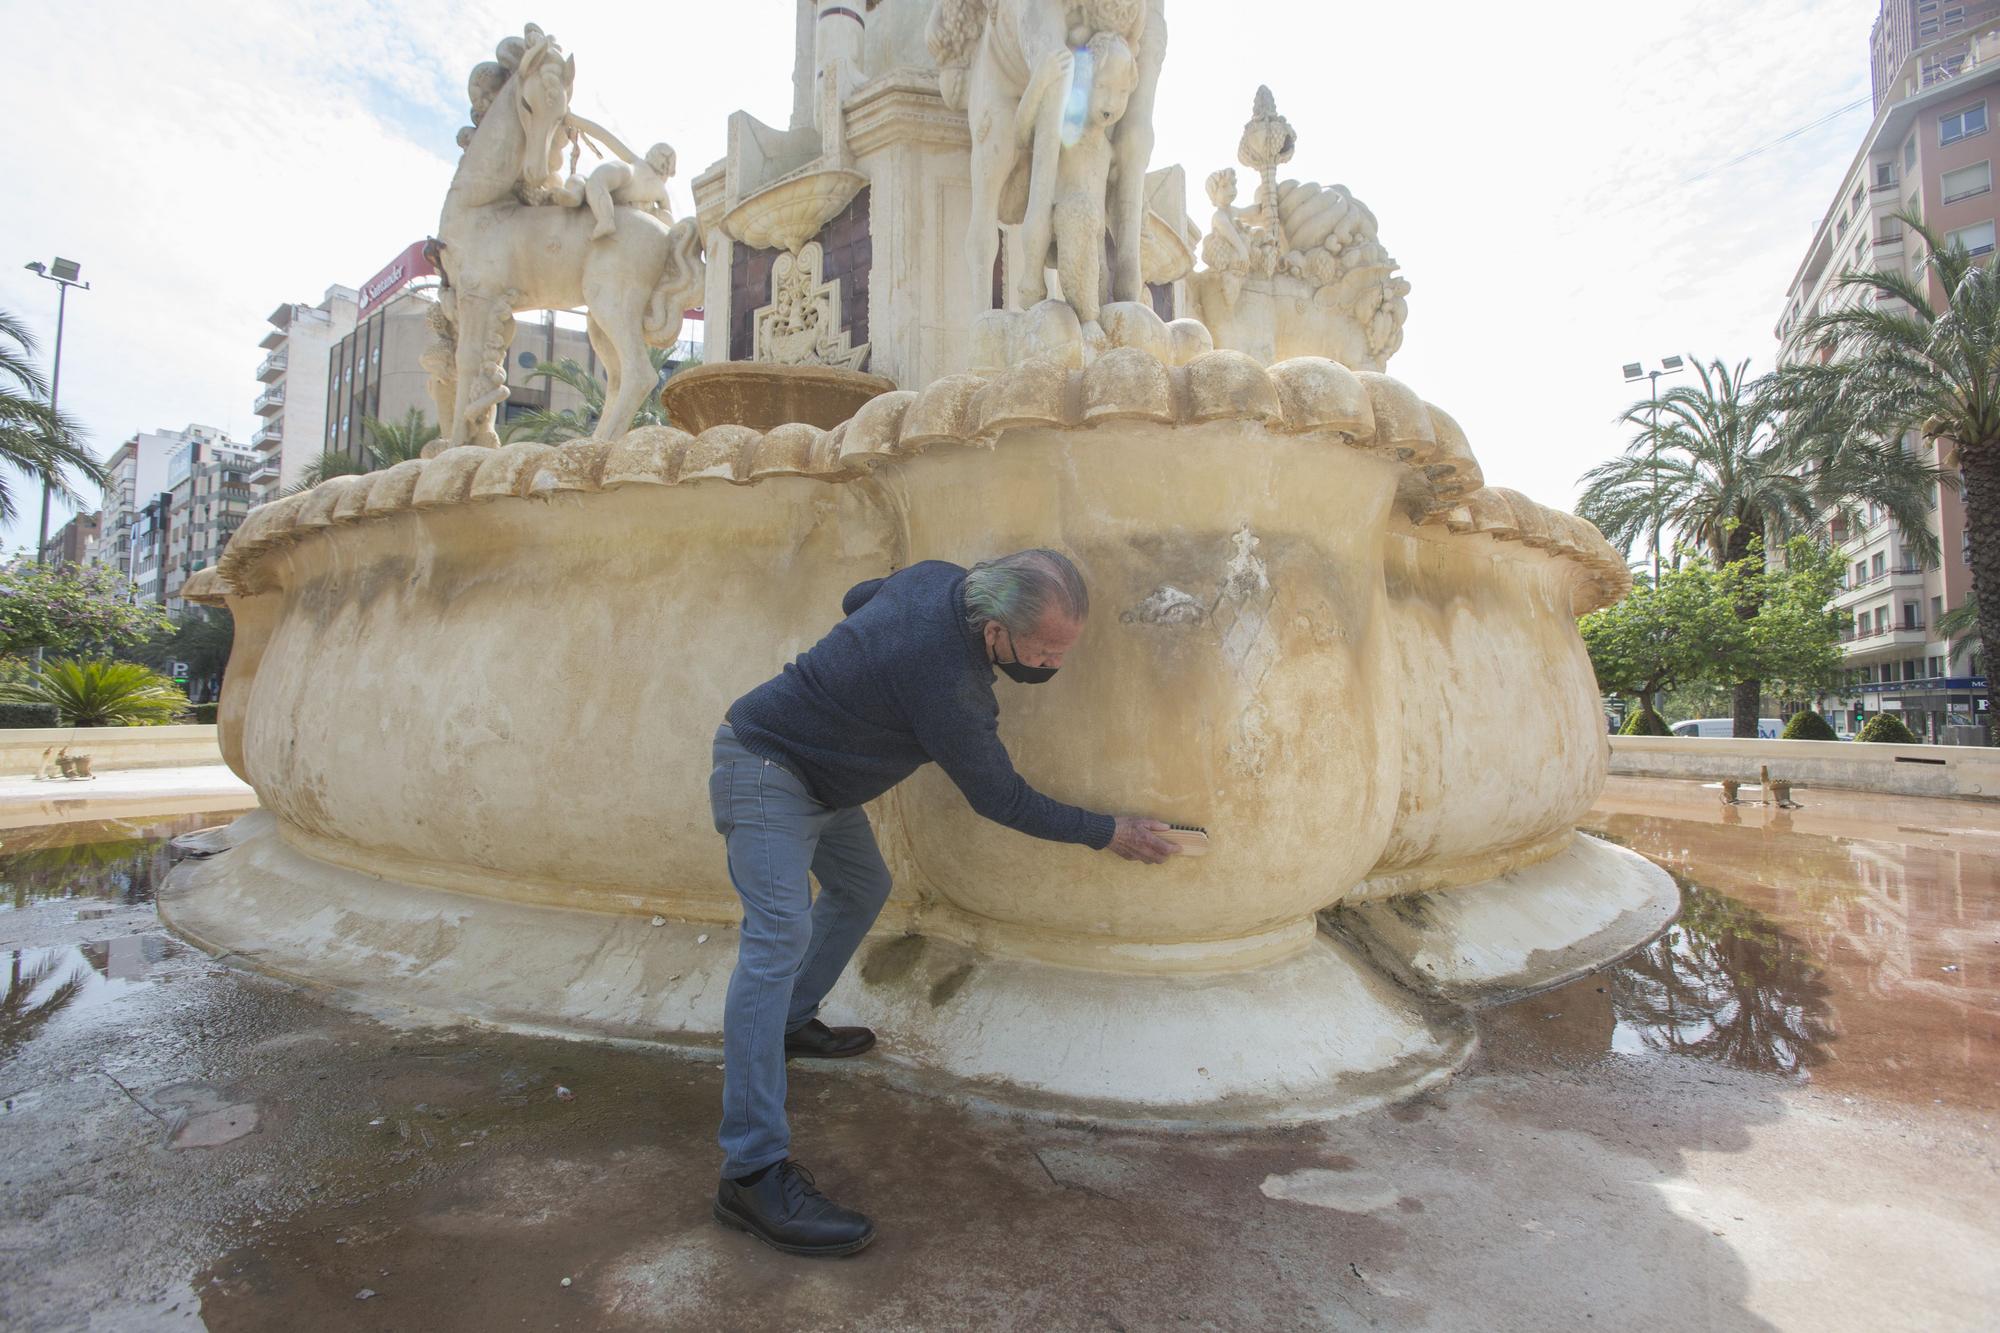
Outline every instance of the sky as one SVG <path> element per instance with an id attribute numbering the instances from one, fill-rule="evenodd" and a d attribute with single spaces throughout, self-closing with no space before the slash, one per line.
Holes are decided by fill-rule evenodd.
<path id="1" fill-rule="evenodd" d="M 1580 474 L 1626 441 L 1614 418 L 1636 397 L 1620 366 L 1676 354 L 1770 366 L 1774 327 L 1789 281 L 1867 126 L 1869 0 L 1706 0 L 1675 6 L 1544 0 L 1532 6 L 1437 0 L 1413 23 L 1414 7 L 1268 0 L 1173 0 L 1153 166 L 1185 165 L 1193 218 L 1207 225 L 1203 178 L 1229 165 L 1258 84 L 1270 85 L 1299 139 L 1287 176 L 1346 185 L 1378 215 L 1381 237 L 1413 286 L 1405 344 L 1389 369 L 1466 428 L 1488 481 L 1567 507 Z M 565 10 L 344 0 L 213 0 L 198 6 L 95 0 L 53 5 L 0 0 L 0 20 L 15 56 L 0 87 L 0 180 L 0 307 L 26 318 L 51 350 L 57 290 L 21 267 L 59 255 L 79 261 L 93 290 L 70 294 L 60 398 L 102 456 L 136 431 L 209 423 L 248 440 L 266 317 L 283 301 L 316 302 L 330 284 L 358 286 L 412 241 L 433 232 L 466 115 L 465 78 L 500 38 L 538 20 L 578 59 L 576 109 L 634 143 L 673 142 L 683 168 L 671 191 L 677 217 L 693 210 L 686 182 L 722 155 L 731 110 L 783 126 L 791 108 L 792 0 L 578 4 Z M 21 516 L 0 533 L 4 550 L 33 545 L 40 489 L 8 476 Z"/>

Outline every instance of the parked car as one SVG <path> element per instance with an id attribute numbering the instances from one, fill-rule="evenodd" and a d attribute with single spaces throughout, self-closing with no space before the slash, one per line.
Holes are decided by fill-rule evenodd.
<path id="1" fill-rule="evenodd" d="M 1707 738 L 1732 738 L 1734 729 L 1733 718 L 1712 718 L 1690 719 L 1671 725 L 1672 734 L 1679 736 Z M 1757 739 L 1780 739 L 1784 725 L 1782 719 L 1766 717 L 1758 720 Z"/>

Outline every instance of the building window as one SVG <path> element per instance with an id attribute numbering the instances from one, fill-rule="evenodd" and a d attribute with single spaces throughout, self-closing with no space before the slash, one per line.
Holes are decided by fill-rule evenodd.
<path id="1" fill-rule="evenodd" d="M 1943 596 L 1932 596 L 1931 601 L 1931 614 L 1933 623 L 1942 618 L 1943 614 Z"/>
<path id="2" fill-rule="evenodd" d="M 522 351 L 516 359 L 520 367 L 525 370 L 534 368 L 537 363 L 537 356 L 532 351 Z"/>
<path id="3" fill-rule="evenodd" d="M 1991 162 L 1987 161 L 1944 173 L 1941 179 L 1943 202 L 1950 203 L 1989 192 L 1992 187 Z"/>
<path id="4" fill-rule="evenodd" d="M 1885 553 L 1877 552 L 1871 557 L 1870 564 L 1871 577 L 1879 579 L 1886 571 Z"/>
<path id="5" fill-rule="evenodd" d="M 1947 145 L 1984 132 L 1988 128 L 1986 103 L 1982 101 L 1955 113 L 1939 117 L 1940 143 Z"/>
<path id="6" fill-rule="evenodd" d="M 1912 134 L 1904 146 L 1902 157 L 1905 175 L 1915 169 L 1917 154 L 1917 146 L 1914 134 Z"/>
<path id="7" fill-rule="evenodd" d="M 1919 619 L 1919 607 L 1917 603 L 1907 601 L 1903 606 L 1903 629 L 1913 629 L 1922 628 Z"/>
<path id="8" fill-rule="evenodd" d="M 1994 221 L 1987 221 L 1949 233 L 1949 242 L 1962 247 L 1971 257 L 1992 253 L 1995 248 L 1996 231 Z"/>
<path id="9" fill-rule="evenodd" d="M 1927 678 L 1937 678 L 1943 676 L 1942 663 L 1943 659 L 1939 656 L 1930 656 L 1927 660 Z"/>
<path id="10" fill-rule="evenodd" d="M 1867 567 L 1865 562 L 1857 562 L 1854 567 L 1854 587 L 1860 587 L 1868 581 Z"/>
<path id="11" fill-rule="evenodd" d="M 1890 162 L 1875 163 L 1874 174 L 1874 184 L 1876 188 L 1886 188 L 1893 187 L 1898 183 L 1894 163 Z"/>

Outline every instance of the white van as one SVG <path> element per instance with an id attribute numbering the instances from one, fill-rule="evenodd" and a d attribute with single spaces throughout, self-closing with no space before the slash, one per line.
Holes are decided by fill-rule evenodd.
<path id="1" fill-rule="evenodd" d="M 1671 732 L 1677 736 L 1708 738 L 1733 738 L 1734 719 L 1725 717 L 1692 719 L 1673 724 Z M 1773 740 L 1781 738 L 1784 723 L 1779 718 L 1759 718 L 1756 738 Z"/>

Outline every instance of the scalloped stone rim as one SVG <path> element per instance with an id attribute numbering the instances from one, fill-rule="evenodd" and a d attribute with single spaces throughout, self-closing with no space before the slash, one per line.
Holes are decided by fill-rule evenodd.
<path id="1" fill-rule="evenodd" d="M 1353 372 L 1324 358 L 1297 358 L 1265 369 L 1238 352 L 1214 351 L 1175 368 L 1129 348 L 1075 371 L 1033 362 L 997 376 L 950 375 L 922 389 L 881 395 L 831 432 L 796 423 L 761 432 L 723 425 L 693 436 L 672 427 L 644 427 L 615 442 L 518 443 L 493 449 L 465 445 L 363 477 L 338 477 L 252 511 L 215 566 L 184 585 L 183 598 L 212 605 L 269 585 L 254 568 L 267 554 L 324 528 L 376 521 L 409 510 L 638 485 L 674 486 L 709 481 L 746 486 L 772 476 L 802 476 L 835 483 L 852 479 L 885 462 L 945 443 L 988 446 L 1015 429 L 1089 430 L 1107 423 L 1141 421 L 1172 429 L 1230 420 L 1253 424 L 1274 435 L 1316 438 L 1382 455 L 1412 470 L 1425 524 L 1442 524 L 1450 533 L 1519 542 L 1579 564 L 1586 576 L 1575 597 L 1578 614 L 1614 603 L 1631 590 L 1631 571 L 1590 523 L 1507 490 L 1487 487 L 1466 436 L 1455 420 L 1388 375 Z"/>

